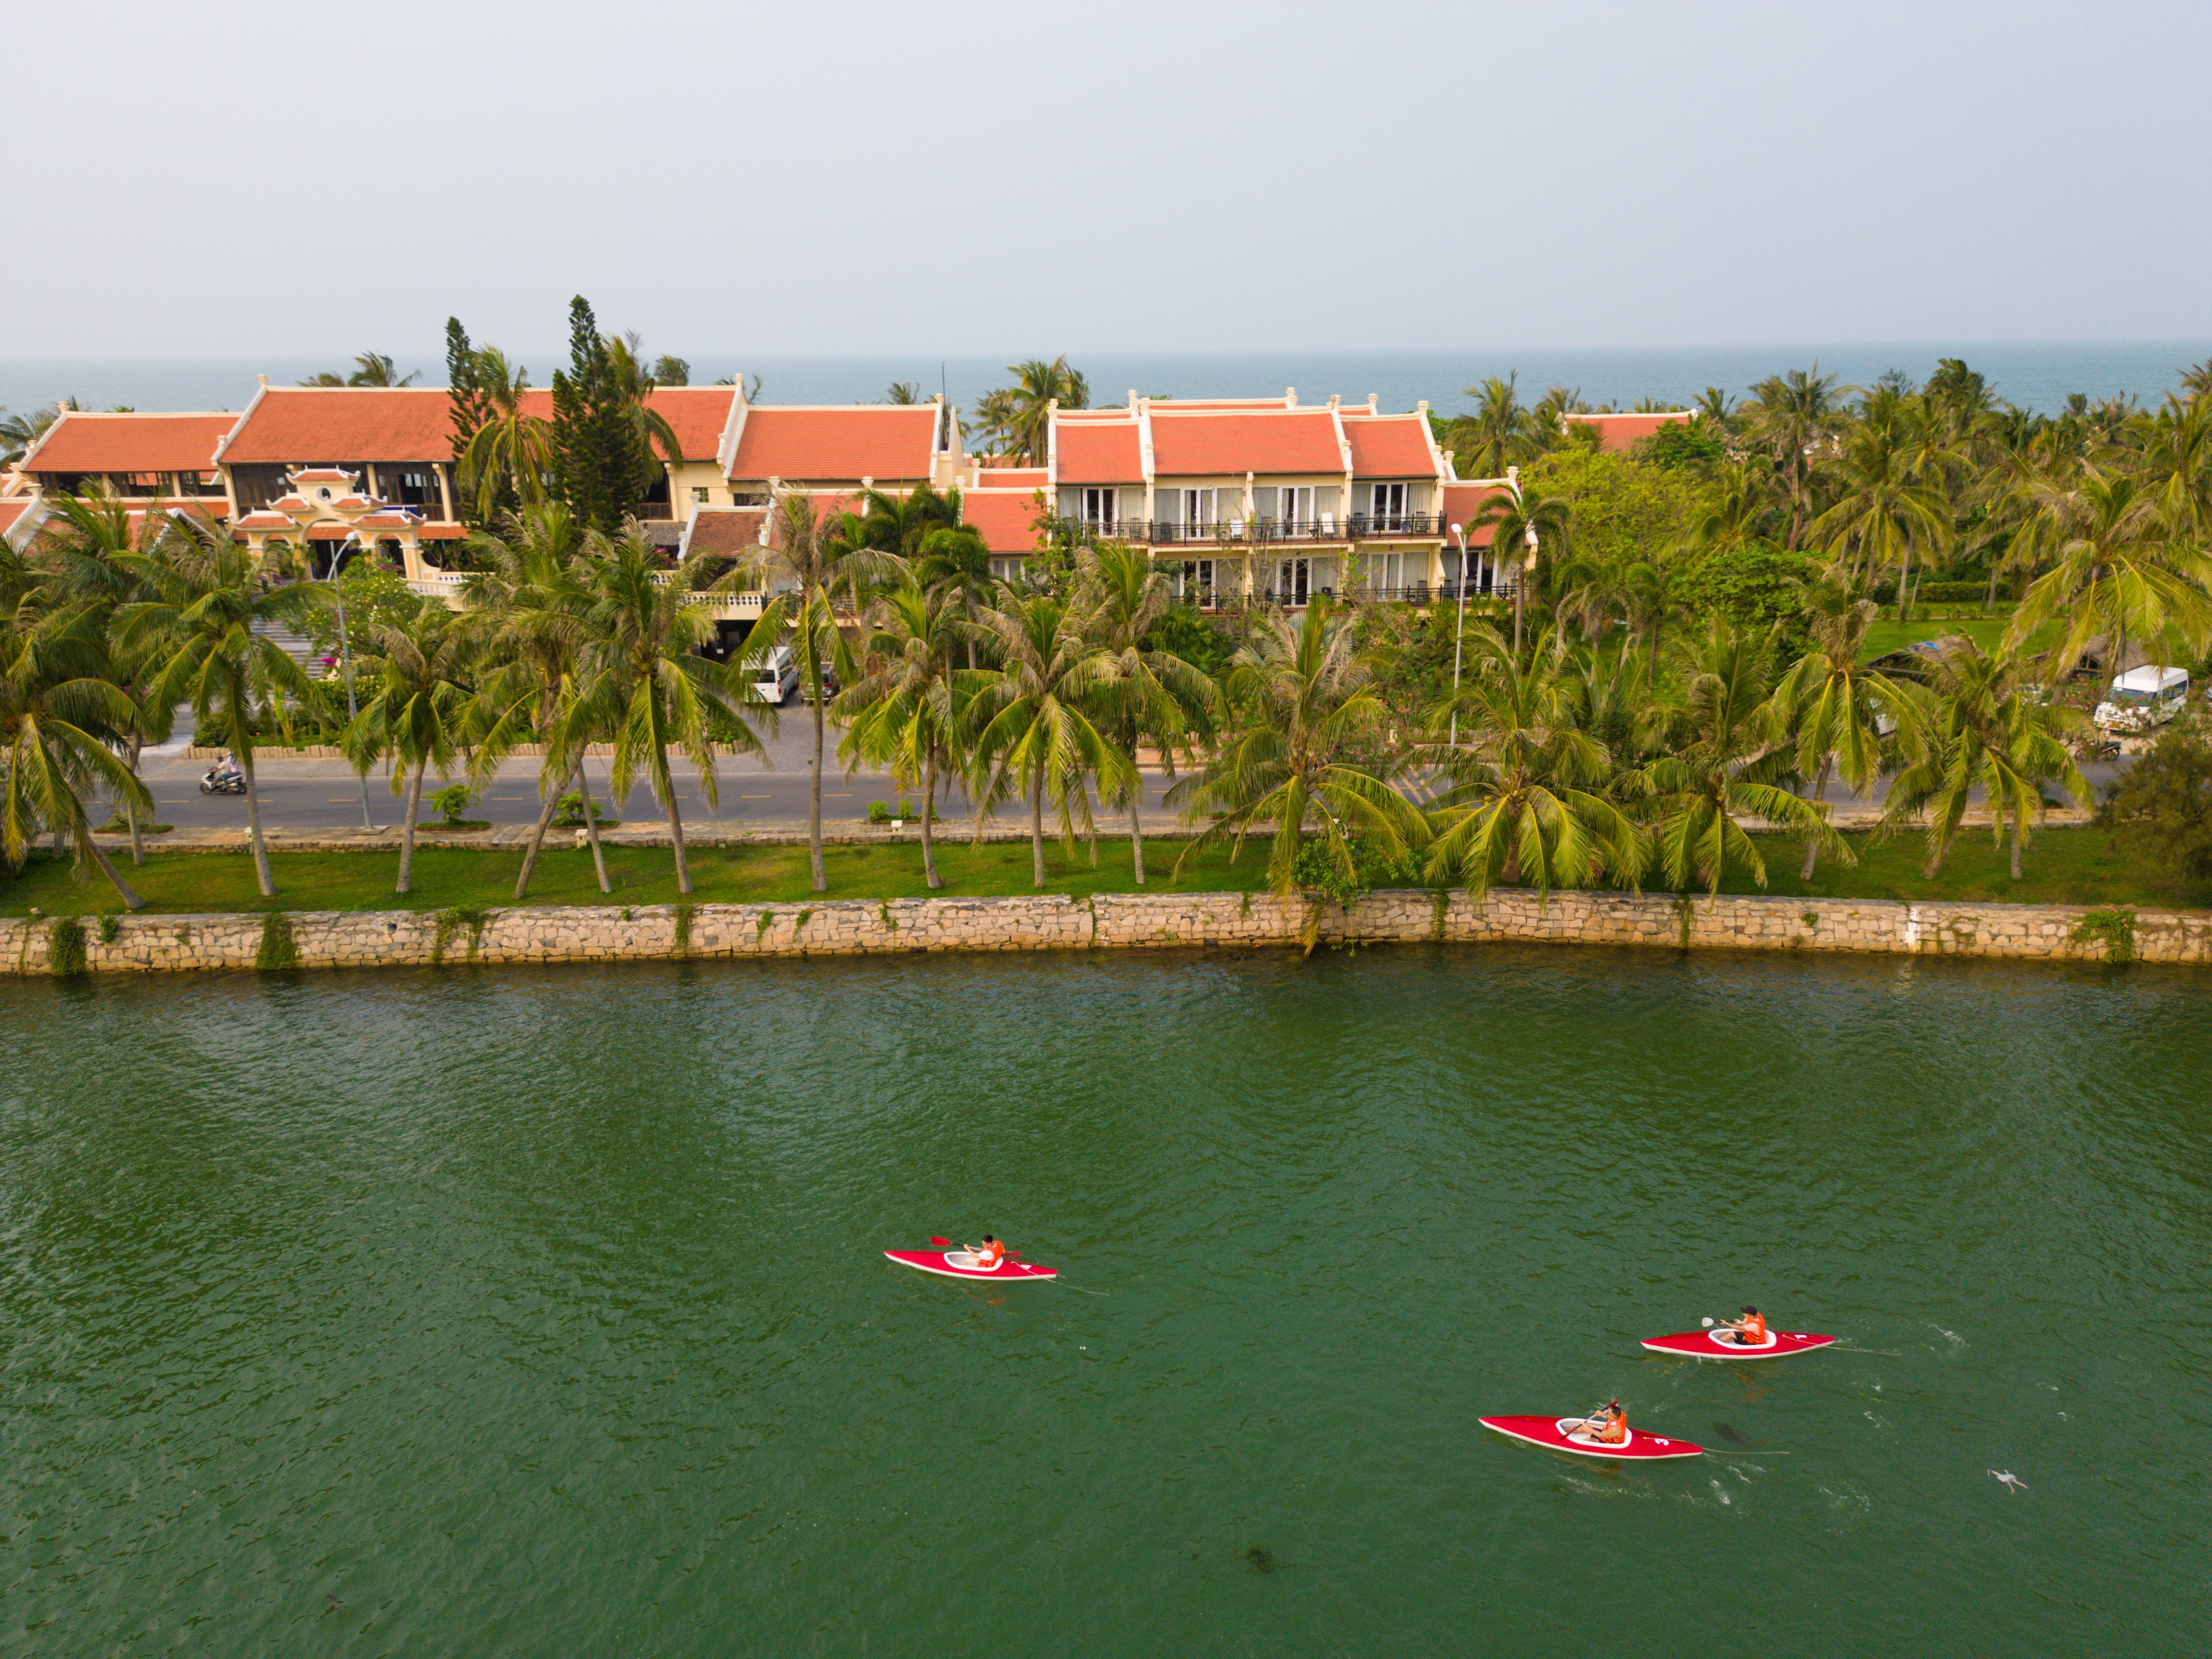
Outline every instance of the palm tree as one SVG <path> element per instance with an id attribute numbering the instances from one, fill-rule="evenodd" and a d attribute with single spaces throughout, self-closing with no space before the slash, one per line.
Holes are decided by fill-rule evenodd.
<path id="1" fill-rule="evenodd" d="M 1685 891 L 1693 878 L 1717 901 L 1719 885 L 1730 862 L 1747 866 L 1759 886 L 1766 885 L 1766 867 L 1740 818 L 1750 815 L 1817 842 L 1823 850 L 1849 864 L 1856 859 L 1828 823 L 1826 807 L 1792 793 L 1773 781 L 1793 766 L 1795 758 L 1770 703 L 1767 642 L 1739 633 L 1716 617 L 1705 638 L 1684 653 L 1680 701 L 1649 710 L 1649 727 L 1669 748 L 1643 767 L 1633 785 L 1650 798 L 1648 814 L 1656 820 L 1656 844 L 1668 881 Z"/>
<path id="2" fill-rule="evenodd" d="M 825 670 L 835 667 L 841 682 L 851 677 L 851 647 L 836 623 L 837 602 L 857 614 L 863 589 L 895 581 L 905 572 L 901 556 L 866 544 L 858 519 L 848 514 L 825 523 L 809 496 L 792 493 L 782 497 L 774 511 L 769 545 L 753 550 L 716 583 L 718 590 L 757 584 L 774 594 L 750 636 L 765 650 L 787 630 L 812 719 L 809 828 L 812 890 L 828 890 L 821 842 L 821 806 L 824 729 L 823 688 Z"/>
<path id="3" fill-rule="evenodd" d="M 969 623 L 974 623 L 995 592 L 988 544 L 978 531 L 965 524 L 931 529 L 923 538 L 914 569 L 915 580 L 926 586 L 942 588 L 955 594 Z M 977 667 L 975 631 L 971 627 L 964 635 L 969 668 Z"/>
<path id="4" fill-rule="evenodd" d="M 917 405 L 923 402 L 924 398 L 920 383 L 908 381 L 894 381 L 887 388 L 885 402 L 896 405 Z"/>
<path id="5" fill-rule="evenodd" d="M 394 359 L 387 355 L 368 351 L 356 356 L 356 369 L 345 375 L 329 371 L 321 372 L 299 383 L 305 387 L 405 387 L 412 385 L 418 374 L 413 372 L 404 377 L 396 377 Z"/>
<path id="6" fill-rule="evenodd" d="M 838 750 L 840 759 L 887 764 L 899 787 L 919 787 L 922 799 L 921 834 L 927 884 L 933 890 L 943 887 L 933 858 L 933 825 L 939 779 L 953 775 L 958 761 L 957 742 L 965 695 L 973 690 L 951 666 L 952 647 L 967 629 L 957 594 L 946 588 L 926 590 L 908 583 L 878 600 L 875 626 L 865 648 L 866 672 L 838 698 L 837 712 L 850 723 Z"/>
<path id="7" fill-rule="evenodd" d="M 550 501 L 507 518 L 502 536 L 475 534 L 469 543 L 479 568 L 465 590 L 472 613 L 487 625 L 485 673 L 479 695 L 483 734 L 476 748 L 473 771 L 487 777 L 515 746 L 535 738 L 544 745 L 540 779 L 541 811 L 527 843 L 514 897 L 521 903 L 560 799 L 572 788 L 578 792 L 600 890 L 611 891 L 599 837 L 596 812 L 582 752 L 562 760 L 546 740 L 556 729 L 558 711 L 577 691 L 590 597 L 580 564 L 587 539 L 564 502 Z"/>
<path id="8" fill-rule="evenodd" d="M 2057 781 L 2079 802 L 2090 799 L 2090 790 L 2058 733 L 2079 717 L 2040 698 L 2023 661 L 2008 652 L 1985 655 L 1970 639 L 1949 646 L 1932 666 L 1933 726 L 1925 757 L 1898 775 L 1892 787 L 1884 825 L 1893 828 L 1927 811 L 1929 856 L 1922 874 L 1931 881 L 1939 872 L 1974 792 L 1984 792 L 1992 811 L 1995 839 L 2002 842 L 2010 824 L 2010 875 L 2019 880 L 2027 817 L 2045 808 L 2043 785 Z"/>
<path id="9" fill-rule="evenodd" d="M 2131 473 L 2108 474 L 2086 464 L 2075 485 L 2039 484 L 2034 520 L 2055 560 L 2054 567 L 2028 587 L 2004 636 L 2003 650 L 2014 653 L 2043 623 L 2060 618 L 2061 634 L 2046 657 L 2046 676 L 2053 684 L 2077 661 L 2093 637 L 2100 632 L 2112 640 L 2114 672 L 2125 666 L 2126 646 L 2130 636 L 2165 652 L 2167 629 L 2177 629 L 2191 648 L 2202 652 L 2212 634 L 2212 562 L 2198 547 L 2173 535 L 2158 495 Z"/>
<path id="10" fill-rule="evenodd" d="M 467 679 L 473 642 L 464 618 L 436 597 L 420 599 L 410 612 L 370 626 L 369 693 L 341 738 L 341 745 L 364 775 L 380 758 L 391 762 L 391 793 L 407 795 L 395 892 L 409 894 L 425 770 L 434 764 L 444 777 L 464 740 L 473 689 Z"/>
<path id="11" fill-rule="evenodd" d="M 1795 744 L 1795 770 L 1813 781 L 1812 799 L 1823 801 L 1828 778 L 1836 774 L 1855 795 L 1864 792 L 1884 769 L 1885 725 L 1908 749 L 1917 745 L 1919 708 L 1907 687 L 1863 665 L 1860 659 L 1877 609 L 1871 600 L 1859 597 L 1843 568 L 1835 568 L 1820 582 L 1800 585 L 1812 623 L 1814 646 L 1786 671 L 1770 699 L 1773 717 Z M 1811 879 L 1822 843 L 1817 836 L 1808 836 L 1801 879 Z"/>
<path id="12" fill-rule="evenodd" d="M 1112 653 L 1086 635 L 1083 615 L 1050 596 L 1017 599 L 1008 595 L 999 608 L 986 608 L 979 621 L 995 645 L 1000 668 L 975 672 L 975 691 L 969 709 L 971 791 L 977 805 L 975 832 L 980 838 L 984 816 L 1016 790 L 1030 806 L 1034 885 L 1045 884 L 1042 815 L 1048 795 L 1059 812 L 1063 843 L 1071 848 L 1077 822 L 1088 830 L 1093 823 L 1085 778 L 1096 778 L 1102 793 L 1112 799 L 1133 786 L 1135 765 L 1093 718 L 1099 694 L 1117 674 Z"/>
<path id="13" fill-rule="evenodd" d="M 1554 887 L 1583 887 L 1600 872 L 1631 883 L 1639 878 L 1648 857 L 1643 832 L 1607 794 L 1613 764 L 1605 744 L 1575 724 L 1575 688 L 1555 666 L 1523 664 L 1488 625 L 1479 625 L 1470 638 L 1477 668 L 1456 695 L 1438 706 L 1431 722 L 1437 733 L 1455 728 L 1462 741 L 1434 743 L 1422 759 L 1443 783 L 1430 815 L 1436 836 L 1426 869 L 1432 884 L 1460 883 L 1480 895 L 1493 884 L 1532 880 L 1547 896 Z"/>
<path id="14" fill-rule="evenodd" d="M 136 811 L 152 811 L 153 801 L 136 774 L 119 759 L 110 744 L 137 725 L 139 712 L 131 698 L 106 678 L 108 664 L 105 606 L 81 602 L 43 616 L 34 604 L 21 604 L 0 622 L 0 850 L 10 867 L 19 867 L 41 827 L 68 836 L 76 846 L 80 868 L 87 859 L 99 866 L 130 911 L 144 904 L 94 840 L 82 802 L 88 791 L 103 787 Z"/>
<path id="15" fill-rule="evenodd" d="M 1683 544 L 1686 550 L 1698 552 L 1733 550 L 1764 538 L 1774 512 L 1773 487 L 1778 475 L 1763 461 L 1756 466 L 1740 463 L 1725 463 L 1717 474 L 1715 486 L 1698 519 L 1688 527 Z"/>
<path id="16" fill-rule="evenodd" d="M 1119 542 L 1086 547 L 1079 556 L 1078 605 L 1085 611 L 1082 627 L 1112 655 L 1113 676 L 1097 692 L 1100 714 L 1118 750 L 1133 758 L 1140 742 L 1151 742 L 1168 777 L 1174 778 L 1176 744 L 1210 737 L 1219 703 L 1219 689 L 1205 672 L 1169 651 L 1145 648 L 1144 639 L 1173 605 L 1169 586 L 1145 550 Z M 1135 883 L 1146 885 L 1141 811 L 1143 792 L 1141 775 L 1133 765 L 1127 775 L 1127 787 L 1109 801 L 1128 809 Z"/>
<path id="17" fill-rule="evenodd" d="M 48 498 L 52 514 L 34 544 L 34 556 L 54 603 L 65 607 L 89 607 L 95 612 L 98 632 L 107 659 L 100 676 L 125 691 L 143 684 L 149 665 L 119 648 L 111 624 L 119 607 L 143 595 L 138 578 L 125 562 L 131 556 L 151 556 L 167 528 L 168 520 L 155 513 L 131 515 L 120 500 L 103 489 L 81 495 L 64 494 Z M 136 714 L 125 731 L 124 763 L 136 776 L 144 742 L 166 738 L 173 725 L 173 710 L 132 700 Z M 134 866 L 144 864 L 143 830 L 134 799 L 126 793 L 117 801 L 130 826 Z"/>
<path id="18" fill-rule="evenodd" d="M 1202 847 L 1228 836 L 1237 848 L 1262 823 L 1274 826 L 1267 870 L 1272 890 L 1280 896 L 1291 893 L 1304 833 L 1315 828 L 1329 860 L 1349 878 L 1358 878 L 1354 841 L 1365 836 L 1391 858 L 1402 858 L 1425 842 L 1425 824 L 1390 782 L 1370 767 L 1371 738 L 1384 707 L 1371 688 L 1372 672 L 1356 648 L 1354 615 L 1336 611 L 1325 599 L 1314 601 L 1296 620 L 1276 610 L 1253 622 L 1249 641 L 1234 655 L 1226 676 L 1229 727 L 1212 761 L 1168 793 L 1192 823 L 1212 817 L 1178 857 L 1175 873 Z"/>
<path id="19" fill-rule="evenodd" d="M 715 740 L 757 757 L 766 752 L 740 706 L 746 672 L 765 655 L 774 635 L 756 638 L 737 664 L 720 664 L 699 651 L 717 636 L 684 571 L 665 582 L 641 526 L 632 518 L 611 547 L 587 564 L 584 635 L 590 666 L 587 679 L 561 710 L 549 748 L 557 748 L 562 763 L 580 757 L 584 744 L 603 731 L 611 731 L 611 792 L 617 802 L 625 798 L 641 769 L 669 817 L 679 893 L 691 893 L 680 807 L 668 757 L 672 745 L 692 761 L 709 806 L 718 804 Z M 720 731 L 716 740 L 708 735 L 710 719 Z"/>
<path id="20" fill-rule="evenodd" d="M 143 652 L 151 668 L 144 701 L 151 707 L 170 708 L 189 701 L 199 726 L 223 730 L 245 779 L 249 832 L 261 896 L 276 896 L 260 819 L 252 724 L 283 694 L 313 695 L 305 671 L 264 630 L 276 627 L 304 631 L 325 592 L 311 583 L 264 587 L 250 554 L 232 542 L 227 529 L 200 519 L 177 519 L 155 555 L 128 555 L 126 563 L 150 597 L 124 605 L 118 614 L 118 637 L 125 651 Z"/>
<path id="21" fill-rule="evenodd" d="M 1013 385 L 985 394 L 975 407 L 980 436 L 1003 441 L 1007 453 L 1019 454 L 1032 465 L 1042 465 L 1047 454 L 1050 414 L 1053 408 L 1081 409 L 1089 406 L 1088 379 L 1070 366 L 1064 355 L 1048 362 L 1037 358 L 1007 366 L 1007 372 L 1016 377 Z"/>
<path id="22" fill-rule="evenodd" d="M 1793 370 L 1784 375 L 1766 377 L 1753 387 L 1753 398 L 1739 411 L 1752 440 L 1767 451 L 1783 480 L 1790 509 L 1784 547 L 1796 551 L 1813 515 L 1814 455 L 1829 447 L 1847 416 L 1838 398 L 1850 389 L 1838 387 L 1836 377 L 1820 375 L 1816 363 L 1811 372 Z"/>
<path id="23" fill-rule="evenodd" d="M 51 408 L 46 408 L 0 420 L 0 466 L 21 461 L 30 447 L 39 442 L 64 410 L 76 410 L 77 403 L 74 398 L 62 400 Z"/>
<path id="24" fill-rule="evenodd" d="M 511 368 L 501 349 L 489 346 L 476 351 L 480 392 L 490 412 L 488 419 L 468 441 L 461 460 L 459 485 L 475 498 L 477 519 L 490 522 L 502 504 L 524 508 L 538 507 L 546 497 L 545 483 L 554 466 L 552 425 L 545 418 L 525 411 L 522 402 L 528 389 L 527 370 L 518 365 Z"/>
<path id="25" fill-rule="evenodd" d="M 684 460 L 680 443 L 667 416 L 652 406 L 650 398 L 658 384 L 640 357 L 641 337 L 635 331 L 622 336 L 607 336 L 605 343 L 624 422 L 632 428 L 635 453 L 641 459 L 641 472 L 633 485 L 633 498 L 641 498 L 649 489 L 660 465 L 653 459 L 657 449 L 670 465 L 680 467 Z"/>
<path id="26" fill-rule="evenodd" d="M 957 528 L 959 525 L 960 495 L 957 489 L 940 495 L 925 481 L 903 495 L 894 495 L 870 488 L 860 497 L 861 535 L 867 545 L 910 561 L 919 556 L 926 539 L 933 530 Z"/>
<path id="27" fill-rule="evenodd" d="M 1663 559 L 1632 561 L 1618 569 L 1614 591 L 1630 635 L 1644 641 L 1647 676 L 1646 696 L 1656 696 L 1657 670 L 1667 627 L 1682 606 L 1680 591 L 1683 568 Z"/>
<path id="28" fill-rule="evenodd" d="M 1516 489 L 1492 496 L 1475 514 L 1469 530 L 1486 526 L 1492 531 L 1489 544 L 1494 549 L 1522 548 L 1516 575 L 1514 649 L 1517 653 L 1522 643 L 1525 591 L 1540 557 L 1547 546 L 1555 560 L 1567 553 L 1572 508 L 1565 500 Z"/>
<path id="29" fill-rule="evenodd" d="M 1952 530 L 1949 506 L 1942 492 L 1925 482 L 1932 460 L 1916 466 L 1893 426 L 1866 422 L 1853 429 L 1844 441 L 1835 470 L 1840 490 L 1838 501 L 1809 526 L 1809 535 L 1826 544 L 1832 556 L 1853 560 L 1869 573 L 1894 568 L 1897 571 L 1899 621 L 1909 618 L 1911 568 L 1915 547 L 1926 549 L 1930 559 L 1948 541 Z M 1937 452 L 1941 459 L 1955 459 L 1948 452 Z"/>
<path id="30" fill-rule="evenodd" d="M 1464 391 L 1478 405 L 1472 414 L 1457 417 L 1447 424 L 1447 440 L 1468 477 L 1484 478 L 1505 477 L 1508 469 L 1534 459 L 1542 449 L 1538 418 L 1518 402 L 1516 371 L 1504 379 L 1492 376 Z"/>

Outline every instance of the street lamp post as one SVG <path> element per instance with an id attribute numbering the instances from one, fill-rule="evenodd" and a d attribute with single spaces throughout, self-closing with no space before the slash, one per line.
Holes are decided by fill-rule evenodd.
<path id="1" fill-rule="evenodd" d="M 1453 688 L 1454 696 L 1449 744 L 1454 748 L 1456 744 L 1456 702 L 1460 686 L 1463 648 L 1464 614 L 1467 582 L 1467 550 L 1462 524 L 1455 523 L 1450 526 L 1451 532 L 1458 545 L 1461 559 L 1457 585 L 1457 621 L 1455 635 Z"/>
<path id="2" fill-rule="evenodd" d="M 358 531 L 349 534 L 332 552 L 329 578 L 335 597 L 341 637 L 341 653 L 343 672 L 347 691 L 349 725 L 358 715 L 345 610 L 339 574 L 346 546 L 359 543 Z M 365 772 L 359 776 L 364 830 L 374 832 Z"/>

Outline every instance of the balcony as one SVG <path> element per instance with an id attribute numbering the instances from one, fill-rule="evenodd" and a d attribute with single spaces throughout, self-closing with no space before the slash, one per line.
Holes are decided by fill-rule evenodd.
<path id="1" fill-rule="evenodd" d="M 1296 544 L 1341 544 L 1358 539 L 1442 537 L 1446 528 L 1439 514 L 1404 514 L 1384 515 L 1353 515 L 1346 520 L 1329 514 L 1310 519 L 1255 518 L 1193 524 L 1169 520 L 1058 519 L 1049 521 L 1054 534 L 1082 542 L 1111 539 L 1153 546 L 1240 548 Z"/>

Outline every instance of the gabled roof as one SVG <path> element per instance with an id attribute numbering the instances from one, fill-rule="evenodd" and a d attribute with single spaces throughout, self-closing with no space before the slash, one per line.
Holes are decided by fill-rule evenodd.
<path id="1" fill-rule="evenodd" d="M 1018 490 L 975 489 L 962 494 L 962 523 L 975 529 L 991 551 L 1001 554 L 1036 552 L 1037 547 L 1036 526 L 1039 512 L 1035 489 Z"/>
<path id="2" fill-rule="evenodd" d="M 296 465 L 307 462 L 424 462 L 450 460 L 453 447 L 450 398 L 446 388 L 264 387 L 222 453 L 226 463 Z M 667 417 L 684 460 L 714 460 L 738 392 L 735 386 L 658 387 L 648 396 L 648 406 Z M 544 420 L 553 417 L 552 395 L 550 388 L 531 388 L 519 400 L 523 413 Z"/>
<path id="3" fill-rule="evenodd" d="M 215 449 L 240 418 L 236 413 L 166 414 L 64 410 L 20 465 L 26 473 L 65 473 L 198 472 L 212 470 Z"/>
<path id="4" fill-rule="evenodd" d="M 1435 477 L 1438 468 L 1429 442 L 1425 416 L 1420 414 L 1382 416 L 1348 409 L 1342 411 L 1344 433 L 1352 452 L 1355 477 L 1376 478 Z"/>
<path id="5" fill-rule="evenodd" d="M 688 525 L 681 550 L 684 558 L 708 556 L 732 557 L 759 546 L 761 528 L 767 516 L 762 508 L 699 506 Z"/>
<path id="6" fill-rule="evenodd" d="M 874 479 L 879 483 L 928 481 L 933 473 L 940 405 L 933 402 L 922 404 L 814 406 L 747 405 L 742 412 L 734 454 L 727 469 L 730 478 L 750 481 L 775 478 L 792 481 Z"/>
<path id="7" fill-rule="evenodd" d="M 1447 537 L 1450 524 L 1464 526 L 1467 544 L 1471 547 L 1489 545 L 1494 532 L 1494 526 L 1476 526 L 1474 521 L 1484 507 L 1492 500 L 1507 493 L 1503 483 L 1492 481 L 1449 483 L 1439 491 Z"/>
<path id="8" fill-rule="evenodd" d="M 1334 411 L 1327 407 L 1225 412 L 1195 411 L 1155 404 L 1150 406 L 1149 417 L 1155 477 L 1272 473 L 1342 473 L 1346 470 Z"/>
<path id="9" fill-rule="evenodd" d="M 428 462 L 451 459 L 453 439 L 449 396 L 444 388 L 365 388 L 282 387 L 264 386 L 222 449 L 221 458 L 226 464 L 292 465 L 316 462 Z"/>
<path id="10" fill-rule="evenodd" d="M 1139 428 L 1137 419 L 1124 411 L 1107 419 L 1092 418 L 1086 410 L 1064 413 L 1054 422 L 1054 475 L 1060 483 L 1143 483 L 1145 475 Z"/>
<path id="11" fill-rule="evenodd" d="M 1564 417 L 1566 422 L 1587 423 L 1598 433 L 1601 450 L 1610 453 L 1624 452 L 1668 425 L 1686 424 L 1694 417 L 1694 411 L 1686 410 L 1675 411 L 1583 414 L 1568 412 Z"/>

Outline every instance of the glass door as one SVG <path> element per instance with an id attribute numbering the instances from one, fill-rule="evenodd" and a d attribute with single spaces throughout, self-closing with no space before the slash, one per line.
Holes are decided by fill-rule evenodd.
<path id="1" fill-rule="evenodd" d="M 1396 532 L 1403 530 L 1406 507 L 1406 484 L 1402 483 L 1378 483 L 1372 485 L 1370 514 L 1373 528 L 1378 532 Z"/>

